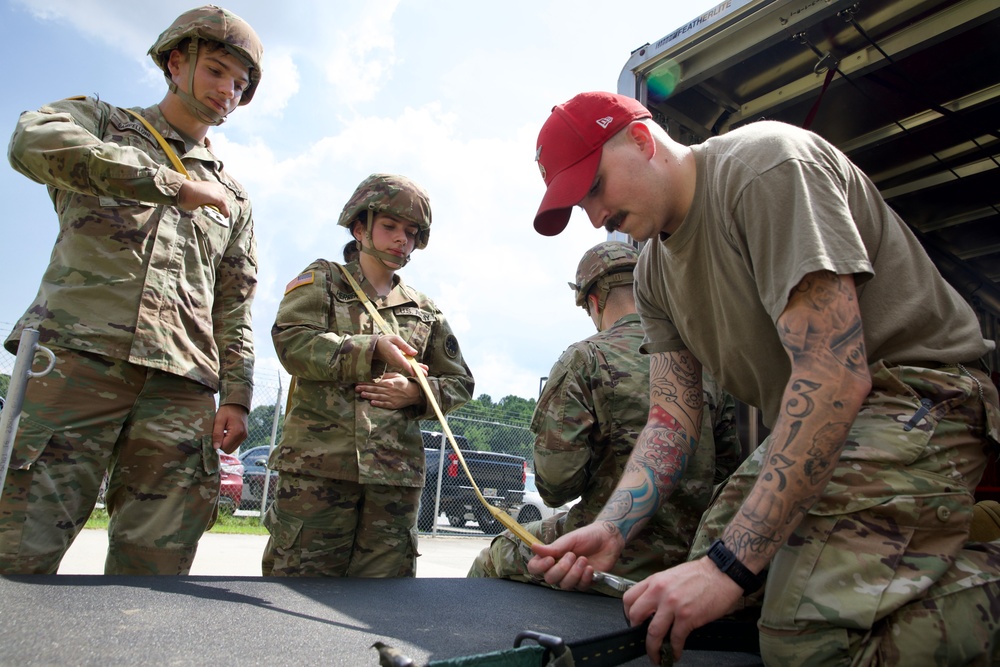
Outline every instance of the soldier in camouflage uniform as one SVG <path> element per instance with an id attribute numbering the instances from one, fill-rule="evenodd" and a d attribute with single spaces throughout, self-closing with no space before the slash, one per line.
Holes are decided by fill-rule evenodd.
<path id="1" fill-rule="evenodd" d="M 425 460 L 418 420 L 435 416 L 404 356 L 415 358 L 423 367 L 436 401 L 444 414 L 470 400 L 475 384 L 450 326 L 432 300 L 403 282 L 395 272 L 407 263 L 413 249 L 426 247 L 432 218 L 426 191 L 404 176 L 375 173 L 360 183 L 338 220 L 355 238 L 344 248 L 345 265 L 318 258 L 287 285 L 271 335 L 281 363 L 296 380 L 281 439 L 268 464 L 280 472 L 275 500 L 264 519 L 270 534 L 261 565 L 264 576 L 414 577 L 416 568 L 416 510 L 425 478 Z M 394 333 L 382 334 L 342 271 L 347 270 Z"/>
<path id="2" fill-rule="evenodd" d="M 29 383 L 0 506 L 0 573 L 52 573 L 93 510 L 105 472 L 110 473 L 105 500 L 110 517 L 106 574 L 187 574 L 201 536 L 215 519 L 220 486 L 218 448 L 232 453 L 245 437 L 252 390 L 251 304 L 256 285 L 256 262 L 251 207 L 246 193 L 212 153 L 206 132 L 236 107 L 250 102 L 260 80 L 262 47 L 251 26 L 224 9 L 208 6 L 183 13 L 155 42 L 148 53 L 164 73 L 169 90 L 158 106 L 132 109 L 161 134 L 181 160 L 189 177 L 175 171 L 153 133 L 127 110 L 88 97 L 63 100 L 22 115 L 10 143 L 9 159 L 16 170 L 47 186 L 59 216 L 60 232 L 37 296 L 4 345 L 15 353 L 22 328 L 33 328 L 58 359 L 53 373 Z"/>
<path id="3" fill-rule="evenodd" d="M 633 270 L 639 254 L 631 245 L 608 240 L 589 249 L 581 259 L 572 288 L 577 302 L 591 317 L 599 333 L 569 347 L 552 368 L 534 414 L 531 429 L 535 433 L 534 462 L 537 486 L 545 502 L 554 507 L 580 496 L 581 500 L 568 511 L 526 525 L 527 530 L 546 543 L 593 521 L 615 487 L 649 412 L 649 358 L 638 353 L 643 336 L 632 293 Z M 743 459 L 734 421 L 735 403 L 706 373 L 703 384 L 706 404 L 701 437 L 709 446 L 698 449 L 676 491 L 644 529 L 628 543 L 610 572 L 636 581 L 685 560 L 702 515 L 712 495 L 713 484 L 725 480 Z M 533 554 L 527 546 L 505 530 L 475 559 L 469 577 L 495 577 L 545 583 L 527 573 L 526 564 Z"/>
<path id="4" fill-rule="evenodd" d="M 769 566 L 759 626 L 762 658 L 773 665 L 984 665 L 1000 660 L 1000 542 L 968 543 L 974 492 L 1000 436 L 998 393 L 978 360 L 996 346 L 984 339 L 974 311 L 941 276 L 905 223 L 889 208 L 870 179 L 826 140 L 801 129 L 775 122 L 756 122 L 690 147 L 676 143 L 637 100 L 608 93 L 583 93 L 555 109 L 539 133 L 536 155 L 548 188 L 534 223 L 540 233 L 555 235 L 567 225 L 571 206 L 580 205 L 594 223 L 647 242 L 636 268 L 636 302 L 646 336 L 642 349 L 651 356 L 652 410 L 619 485 L 595 522 L 550 545 L 539 545 L 528 570 L 564 587 L 588 586 L 593 568 L 601 569 L 671 493 L 687 459 L 698 449 L 702 363 L 737 397 L 760 408 L 772 434 L 731 477 L 703 521 L 690 561 L 638 582 L 624 597 L 626 613 L 633 625 L 650 618 L 646 653 L 656 662 L 663 640 L 677 658 L 691 629 L 721 617 L 762 584 L 760 573 Z"/>

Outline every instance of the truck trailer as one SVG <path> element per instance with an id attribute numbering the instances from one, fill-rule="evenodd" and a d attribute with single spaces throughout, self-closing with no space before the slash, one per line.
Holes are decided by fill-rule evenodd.
<path id="1" fill-rule="evenodd" d="M 674 140 L 688 145 L 765 118 L 808 128 L 836 145 L 873 180 L 883 196 L 916 235 L 942 274 L 975 308 L 985 337 L 996 342 L 1000 323 L 1000 2 L 996 0 L 726 0 L 654 41 L 633 50 L 620 75 L 616 92 L 641 100 Z M 745 445 L 754 446 L 762 439 L 763 427 L 753 410 L 744 409 L 741 427 Z M 1000 485 L 994 464 L 989 466 L 978 495 L 1000 499 Z M 987 361 L 991 369 L 999 368 L 1000 354 L 993 352 Z"/>

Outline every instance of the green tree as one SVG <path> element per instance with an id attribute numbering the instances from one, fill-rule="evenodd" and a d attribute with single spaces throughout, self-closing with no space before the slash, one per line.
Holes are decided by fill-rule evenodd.
<path id="1" fill-rule="evenodd" d="M 530 422 L 537 400 L 510 395 L 495 403 L 488 394 L 482 394 L 477 398 L 472 400 L 448 416 L 448 422 L 453 434 L 464 436 L 469 442 L 468 448 L 483 451 L 491 451 L 514 454 L 530 459 L 534 438 L 529 429 Z M 436 419 L 423 422 L 421 426 L 424 430 L 443 431 Z"/>

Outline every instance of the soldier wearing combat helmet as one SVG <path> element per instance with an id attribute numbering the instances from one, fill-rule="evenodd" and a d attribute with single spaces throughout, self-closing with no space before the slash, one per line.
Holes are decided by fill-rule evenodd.
<path id="1" fill-rule="evenodd" d="M 551 369 L 532 420 L 536 483 L 544 501 L 553 507 L 581 498 L 570 510 L 524 526 L 545 544 L 574 529 L 592 522 L 614 488 L 647 417 L 649 406 L 649 362 L 638 350 L 644 337 L 632 295 L 633 272 L 639 253 L 628 244 L 608 240 L 589 249 L 580 260 L 575 281 L 570 283 L 577 305 L 586 309 L 599 333 L 571 345 Z M 707 376 L 704 385 L 703 445 L 691 459 L 678 491 L 622 553 L 611 573 L 638 581 L 671 564 L 684 562 L 703 510 L 708 506 L 714 482 L 725 478 L 738 465 L 742 455 L 734 424 L 735 402 Z M 543 584 L 526 570 L 532 552 L 507 531 L 499 535 L 474 561 L 468 576 L 504 578 Z M 600 592 L 621 595 L 603 587 Z"/>
<path id="2" fill-rule="evenodd" d="M 413 357 L 424 369 L 436 402 L 445 413 L 469 401 L 475 385 L 456 338 L 443 314 L 427 296 L 405 284 L 396 272 L 408 262 L 413 249 L 427 246 L 432 217 L 427 193 L 410 179 L 394 174 L 373 174 L 361 182 L 344 208 L 338 224 L 349 229 L 353 239 L 344 247 L 344 265 L 319 258 L 288 283 L 271 334 L 281 365 L 296 378 L 282 437 L 268 464 L 280 472 L 276 499 L 264 519 L 270 534 L 261 569 L 265 576 L 413 577 L 416 572 L 416 516 L 424 475 L 424 451 L 418 420 L 434 417 L 433 409 L 412 377 L 407 357 Z M 388 335 L 379 329 L 364 305 L 367 300 L 392 329 Z"/>
<path id="3" fill-rule="evenodd" d="M 256 287 L 256 254 L 250 198 L 213 153 L 207 130 L 254 96 L 261 74 L 262 45 L 251 27 L 236 14 L 208 5 L 182 14 L 154 43 L 149 52 L 168 80 L 168 89 L 159 105 L 126 109 L 92 98 L 69 98 L 21 115 L 10 143 L 9 158 L 14 168 L 33 180 L 47 185 L 59 215 L 60 231 L 37 296 L 5 343 L 14 352 L 23 328 L 36 329 L 58 360 L 44 383 L 30 383 L 0 503 L 0 573 L 55 573 L 64 553 L 90 515 L 107 472 L 106 508 L 111 516 L 106 574 L 188 574 L 201 535 L 216 519 L 220 492 L 219 449 L 232 453 L 245 438 L 252 396 L 254 352 L 250 311 Z"/>
<path id="4" fill-rule="evenodd" d="M 177 18 L 172 25 L 163 32 L 149 50 L 148 54 L 164 73 L 170 91 L 179 97 L 190 110 L 209 125 L 217 125 L 224 122 L 226 115 L 219 112 L 215 107 L 201 101 L 192 93 L 197 62 L 205 45 L 210 49 L 222 48 L 241 62 L 248 72 L 237 104 L 241 106 L 250 102 L 261 79 L 263 48 L 258 37 L 250 25 L 228 10 L 212 5 L 207 5 L 186 12 Z M 193 66 L 188 68 L 187 87 L 182 89 L 174 80 L 170 68 L 170 55 L 175 50 L 182 51 Z"/>
<path id="5" fill-rule="evenodd" d="M 429 198 L 421 187 L 406 177 L 388 174 L 372 174 L 359 185 L 341 213 L 338 224 L 352 230 L 356 223 L 362 225 L 368 242 L 360 251 L 374 256 L 383 263 L 387 261 L 400 268 L 409 261 L 409 254 L 399 263 L 399 257 L 391 256 L 373 247 L 371 237 L 374 219 L 380 213 L 413 223 L 418 229 L 415 248 L 422 249 L 426 247 L 429 239 L 431 216 Z M 358 241 L 352 241 L 349 245 L 355 245 Z"/>

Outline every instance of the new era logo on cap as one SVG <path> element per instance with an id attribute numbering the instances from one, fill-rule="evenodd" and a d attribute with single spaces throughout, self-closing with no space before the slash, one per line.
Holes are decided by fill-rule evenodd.
<path id="1" fill-rule="evenodd" d="M 607 92 L 580 93 L 564 104 L 554 107 L 538 136 L 535 158 L 547 188 L 534 221 L 535 230 L 544 235 L 556 235 L 564 229 L 569 219 L 572 207 L 579 203 L 590 189 L 599 166 L 604 143 L 634 120 L 651 117 L 650 112 L 635 99 Z"/>

